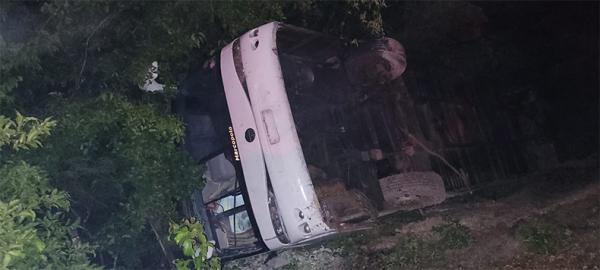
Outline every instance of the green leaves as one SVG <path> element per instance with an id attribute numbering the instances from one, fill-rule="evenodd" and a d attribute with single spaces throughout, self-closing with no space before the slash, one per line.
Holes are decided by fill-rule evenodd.
<path id="1" fill-rule="evenodd" d="M 185 256 L 192 257 L 194 254 L 194 250 L 192 246 L 192 240 L 186 240 L 181 243 L 182 249 L 183 247 L 183 252 Z"/>
<path id="2" fill-rule="evenodd" d="M 379 36 L 383 34 L 383 21 L 381 13 L 382 10 L 386 5 L 384 0 L 347 0 L 348 3 L 352 8 L 354 12 L 358 12 L 358 16 L 360 21 L 365 28 L 373 35 Z"/>
<path id="3" fill-rule="evenodd" d="M 203 226 L 197 220 L 192 218 L 193 219 L 185 219 L 181 224 L 171 223 L 169 229 L 170 235 L 170 239 L 174 241 L 177 245 L 181 247 L 184 255 L 192 259 L 179 259 L 174 262 L 178 270 L 185 270 L 194 269 L 198 270 L 203 269 L 220 269 L 220 260 L 216 257 L 213 256 L 209 258 L 208 253 L 209 248 L 214 248 L 214 244 L 208 241 L 204 233 Z M 190 262 L 194 266 L 190 268 Z"/>
<path id="4" fill-rule="evenodd" d="M 52 108 L 59 123 L 43 148 L 27 158 L 46 169 L 55 186 L 68 192 L 73 200 L 72 209 L 82 217 L 82 225 L 98 245 L 98 252 L 103 254 L 104 258 L 119 258 L 118 264 L 127 268 L 143 268 L 161 263 L 161 249 L 148 225 L 152 222 L 157 225 L 156 232 L 166 238 L 168 220 L 181 218 L 177 210 L 178 203 L 187 198 L 195 188 L 200 188 L 203 182 L 199 166 L 178 146 L 183 140 L 184 126 L 176 117 L 165 113 L 155 105 L 134 103 L 117 94 L 106 94 L 94 99 L 76 100 L 57 100 Z M 149 257 L 156 261 L 140 260 Z"/>
<path id="5" fill-rule="evenodd" d="M 12 120 L 4 116 L 0 115 L 0 147 L 7 145 L 11 146 L 14 150 L 38 148 L 43 145 L 41 143 L 41 138 L 50 134 L 50 130 L 56 125 L 56 121 L 53 121 L 52 118 L 47 118 L 42 121 L 34 117 L 28 117 L 24 116 L 17 111 L 15 120 Z"/>
<path id="6" fill-rule="evenodd" d="M 0 269 L 96 269 L 89 264 L 87 256 L 91 251 L 91 247 L 83 243 L 75 244 L 71 239 L 69 234 L 77 228 L 77 223 L 65 219 L 63 213 L 69 209 L 68 197 L 66 193 L 54 189 L 48 184 L 48 180 L 40 170 L 23 162 L 3 164 L 0 168 L 0 229 Z"/>
<path id="7" fill-rule="evenodd" d="M 44 242 L 43 242 L 39 239 L 35 239 L 30 243 L 35 247 L 36 251 L 41 252 L 45 249 L 46 246 Z"/>
<path id="8" fill-rule="evenodd" d="M 312 22 L 311 28 L 345 35 L 352 35 L 349 25 L 351 20 L 360 28 L 377 35 L 381 34 L 383 29 L 380 11 L 385 5 L 383 0 L 349 0 L 332 3 L 322 3 L 312 0 L 290 1 L 56 1 L 46 1 L 36 10 L 29 5 L 18 3 L 6 3 L 8 21 L 14 21 L 21 33 L 37 33 L 36 35 L 18 34 L 16 39 L 7 34 L 5 47 L 0 38 L 0 73 L 5 74 L 0 83 L 0 101 L 17 93 L 29 100 L 47 99 L 49 93 L 58 93 L 67 95 L 114 92 L 135 93 L 145 80 L 149 66 L 154 60 L 159 62 L 161 79 L 169 89 L 177 88 L 181 76 L 198 67 L 222 47 L 244 32 L 267 22 L 277 20 L 304 26 Z M 337 29 L 346 29 L 343 33 L 336 33 Z M 1 28 L 0 33 L 11 33 Z"/>

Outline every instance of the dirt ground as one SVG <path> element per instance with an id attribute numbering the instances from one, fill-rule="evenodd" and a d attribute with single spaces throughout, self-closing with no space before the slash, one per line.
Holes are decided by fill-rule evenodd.
<path id="1" fill-rule="evenodd" d="M 261 255 L 226 263 L 224 269 L 472 269 L 600 269 L 600 184 L 598 174 L 598 164 L 596 160 L 563 165 L 550 171 L 520 178 L 500 185 L 477 191 L 470 195 L 456 197 L 438 206 L 423 210 L 395 214 L 379 221 L 372 230 L 342 236 L 318 245 L 281 252 L 276 256 Z"/>

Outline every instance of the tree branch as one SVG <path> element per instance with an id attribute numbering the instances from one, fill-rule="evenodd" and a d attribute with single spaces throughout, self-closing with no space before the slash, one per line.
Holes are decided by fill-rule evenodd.
<path id="1" fill-rule="evenodd" d="M 165 257 L 169 263 L 172 269 L 172 263 L 175 259 L 175 258 L 171 252 L 167 248 L 163 242 L 163 240 L 158 230 L 153 221 L 149 220 L 148 222 L 160 246 Z"/>
<path id="2" fill-rule="evenodd" d="M 87 37 L 85 45 L 84 56 L 78 79 L 76 83 L 76 89 L 80 88 L 81 79 L 86 66 L 88 55 L 89 43 L 91 39 L 106 22 L 115 17 L 118 13 L 116 14 L 106 16 L 102 21 L 99 22 L 99 23 L 94 29 L 91 34 Z"/>

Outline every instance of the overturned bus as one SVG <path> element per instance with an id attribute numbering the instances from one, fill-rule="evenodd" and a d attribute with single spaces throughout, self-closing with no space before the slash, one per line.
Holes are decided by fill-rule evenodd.
<path id="1" fill-rule="evenodd" d="M 218 58 L 207 65 L 203 71 L 194 73 L 184 85 L 176 101 L 176 110 L 187 125 L 186 147 L 193 157 L 206 165 L 205 186 L 193 196 L 193 214 L 203 221 L 207 237 L 215 242 L 217 254 L 227 260 L 268 251 L 304 245 L 341 232 L 365 229 L 379 217 L 402 210 L 418 209 L 442 202 L 446 197 L 444 183 L 439 175 L 429 170 L 408 170 L 405 164 L 412 151 L 410 146 L 395 145 L 397 136 L 414 137 L 392 120 L 378 115 L 383 110 L 396 111 L 389 94 L 389 83 L 400 78 L 406 67 L 405 51 L 401 44 L 390 38 L 352 43 L 319 33 L 275 22 L 252 29 L 223 48 Z"/>

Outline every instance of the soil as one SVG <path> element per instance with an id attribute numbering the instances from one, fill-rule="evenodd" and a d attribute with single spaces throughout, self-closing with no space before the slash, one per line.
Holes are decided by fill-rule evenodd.
<path id="1" fill-rule="evenodd" d="M 543 173 L 523 177 L 489 189 L 480 190 L 470 195 L 455 197 L 440 205 L 419 211 L 399 213 L 380 220 L 374 229 L 340 237 L 325 243 L 281 252 L 273 259 L 267 260 L 266 254 L 224 264 L 226 269 L 512 269 L 600 269 L 600 186 L 597 160 L 568 164 Z M 458 247 L 444 243 L 435 231 L 446 224 L 455 224 L 468 229 L 468 244 Z M 533 224 L 541 224 L 552 229 L 546 234 L 535 235 L 523 234 L 522 229 Z M 539 243 L 541 248 L 551 247 L 546 250 L 533 249 L 530 243 Z M 406 246 L 406 239 L 419 239 Z M 461 240 L 460 234 L 448 234 L 456 239 Z"/>

